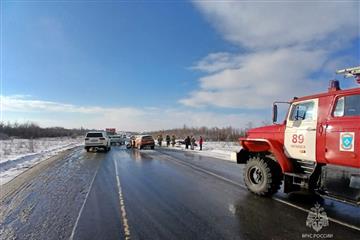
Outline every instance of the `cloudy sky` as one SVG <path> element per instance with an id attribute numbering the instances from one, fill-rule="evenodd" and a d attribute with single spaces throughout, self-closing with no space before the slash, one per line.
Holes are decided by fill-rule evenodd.
<path id="1" fill-rule="evenodd" d="M 274 100 L 288 100 L 295 96 L 305 95 L 325 90 L 329 80 L 335 78 L 334 70 L 360 64 L 360 7 L 358 1 L 150 1 L 143 2 L 118 1 L 1 1 L 1 120 L 15 122 L 33 121 L 43 126 L 55 126 L 96 128 L 115 127 L 119 129 L 140 131 L 187 126 L 226 126 L 243 127 L 249 122 L 256 124 L 270 120 L 271 105 Z M 349 88 L 355 85 L 353 80 L 343 80 L 342 85 Z"/>

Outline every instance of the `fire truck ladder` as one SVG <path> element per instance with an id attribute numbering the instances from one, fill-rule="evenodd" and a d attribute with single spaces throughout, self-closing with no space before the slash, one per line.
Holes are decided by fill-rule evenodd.
<path id="1" fill-rule="evenodd" d="M 357 83 L 359 83 L 360 85 L 360 66 L 356 66 L 358 67 L 354 67 L 345 69 L 338 70 L 337 69 L 336 74 L 343 74 L 345 78 L 349 78 L 354 77 L 356 79 Z"/>

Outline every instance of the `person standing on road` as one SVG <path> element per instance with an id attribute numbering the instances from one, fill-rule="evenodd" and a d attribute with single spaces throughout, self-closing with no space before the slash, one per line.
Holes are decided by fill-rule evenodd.
<path id="1" fill-rule="evenodd" d="M 170 140 L 171 140 L 169 135 L 166 135 L 166 143 L 168 148 L 170 145 Z"/>
<path id="2" fill-rule="evenodd" d="M 171 140 L 172 147 L 176 146 L 175 145 L 175 141 L 176 141 L 175 135 L 172 135 Z"/>
<path id="3" fill-rule="evenodd" d="M 188 148 L 190 144 L 190 138 L 188 135 L 185 140 L 185 149 L 189 149 Z"/>
<path id="4" fill-rule="evenodd" d="M 195 144 L 196 142 L 195 137 L 191 136 L 191 150 L 194 150 Z"/>
<path id="5" fill-rule="evenodd" d="M 158 144 L 161 148 L 163 138 L 161 134 L 158 136 Z"/>
<path id="6" fill-rule="evenodd" d="M 201 152 L 202 150 L 203 140 L 202 136 L 200 136 L 199 141 L 199 146 Z"/>

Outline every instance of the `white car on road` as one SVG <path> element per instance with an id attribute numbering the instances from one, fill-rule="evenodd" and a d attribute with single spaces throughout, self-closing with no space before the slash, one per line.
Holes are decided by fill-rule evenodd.
<path id="1" fill-rule="evenodd" d="M 111 149 L 110 139 L 107 134 L 106 132 L 98 131 L 87 132 L 85 139 L 85 146 L 84 148 L 88 151 L 90 151 L 90 148 L 100 148 L 107 152 L 108 151 Z"/>
<path id="2" fill-rule="evenodd" d="M 121 145 L 125 144 L 125 140 L 126 138 L 122 135 L 109 135 L 110 141 L 111 144 L 114 145 Z"/>

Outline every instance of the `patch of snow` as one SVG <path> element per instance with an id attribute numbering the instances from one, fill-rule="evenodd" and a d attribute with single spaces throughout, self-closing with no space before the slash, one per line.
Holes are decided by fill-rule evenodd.
<path id="1" fill-rule="evenodd" d="M 190 152 L 204 156 L 212 157 L 217 158 L 224 160 L 233 161 L 231 157 L 232 153 L 240 151 L 241 147 L 238 142 L 204 142 L 203 145 L 203 150 L 201 151 L 199 150 L 199 146 L 195 147 L 195 149 L 191 150 L 189 145 L 189 149 L 185 149 L 185 145 L 176 145 L 176 149 L 179 149 L 185 151 L 190 151 Z"/>
<path id="2" fill-rule="evenodd" d="M 51 138 L 29 139 L 22 139 L 0 140 L 0 186 L 8 182 L 23 172 L 27 169 L 30 168 L 36 164 L 53 156 L 64 150 L 79 146 L 83 144 L 83 138 L 75 138 L 64 137 L 60 138 Z"/>

